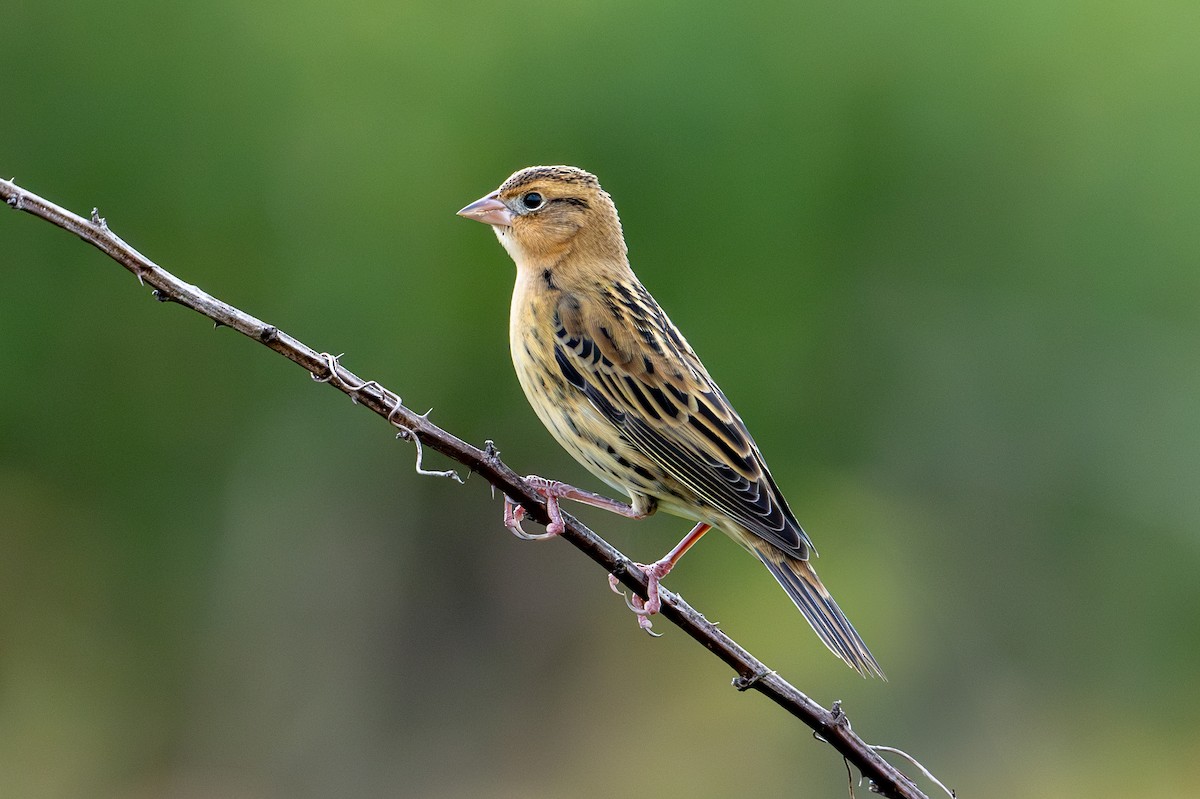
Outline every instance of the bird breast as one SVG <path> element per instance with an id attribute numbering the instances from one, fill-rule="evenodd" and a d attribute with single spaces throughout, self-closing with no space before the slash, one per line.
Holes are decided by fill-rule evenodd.
<path id="1" fill-rule="evenodd" d="M 653 506 L 662 492 L 663 476 L 660 469 L 625 442 L 619 431 L 564 377 L 555 359 L 555 338 L 552 325 L 555 309 L 561 297 L 561 291 L 549 289 L 544 281 L 538 284 L 519 275 L 512 303 L 510 319 L 510 350 L 519 382 L 530 404 L 543 424 L 560 445 L 591 472 L 608 485 L 629 495 L 635 503 L 647 507 Z M 533 280 L 542 281 L 538 273 Z"/>

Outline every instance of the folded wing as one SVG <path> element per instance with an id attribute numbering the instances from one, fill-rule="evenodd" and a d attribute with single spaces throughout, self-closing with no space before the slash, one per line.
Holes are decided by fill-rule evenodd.
<path id="1" fill-rule="evenodd" d="M 604 289 L 599 302 L 582 303 L 575 295 L 564 294 L 555 309 L 555 361 L 567 381 L 585 395 L 594 408 L 614 426 L 625 441 L 663 469 L 702 502 L 793 557 L 807 560 L 812 546 L 781 495 L 743 422 L 663 311 L 640 284 L 619 283 Z"/>

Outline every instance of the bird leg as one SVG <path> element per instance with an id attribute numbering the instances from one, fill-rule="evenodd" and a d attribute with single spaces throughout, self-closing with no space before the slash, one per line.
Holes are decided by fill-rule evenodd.
<path id="1" fill-rule="evenodd" d="M 566 499 L 606 510 L 633 519 L 643 518 L 653 513 L 653 506 L 648 509 L 635 504 L 628 504 L 560 482 L 529 474 L 525 479 L 533 488 L 534 492 L 545 499 L 547 512 L 550 519 L 544 534 L 526 534 L 519 523 L 526 514 L 524 507 L 505 496 L 504 523 L 516 536 L 524 540 L 544 540 L 561 534 L 565 528 L 558 500 Z"/>
<path id="2" fill-rule="evenodd" d="M 643 600 L 639 595 L 626 596 L 626 602 L 630 609 L 639 617 L 638 622 L 640 627 L 653 635 L 650 617 L 661 610 L 659 587 L 661 579 L 667 575 L 681 558 L 713 525 L 705 523 L 698 523 L 676 546 L 661 559 L 649 565 L 635 564 L 647 577 L 647 599 Z M 615 575 L 609 574 L 610 586 L 615 593 L 624 594 Z"/>

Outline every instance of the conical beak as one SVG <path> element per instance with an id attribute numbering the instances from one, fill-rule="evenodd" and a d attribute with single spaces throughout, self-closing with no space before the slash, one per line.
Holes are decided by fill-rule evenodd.
<path id="1" fill-rule="evenodd" d="M 508 227 L 512 225 L 513 216 L 510 210 L 500 201 L 496 197 L 496 191 L 470 204 L 458 211 L 457 215 L 491 225 Z"/>

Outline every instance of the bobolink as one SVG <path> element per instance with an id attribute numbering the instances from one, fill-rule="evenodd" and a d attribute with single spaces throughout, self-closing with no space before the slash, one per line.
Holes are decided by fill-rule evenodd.
<path id="1" fill-rule="evenodd" d="M 648 617 L 660 609 L 657 585 L 689 547 L 714 526 L 755 554 L 784 588 L 824 643 L 859 674 L 884 676 L 877 662 L 808 563 L 814 548 L 778 488 L 745 425 L 678 330 L 632 271 L 616 208 L 593 174 L 570 166 L 536 166 L 517 171 L 496 190 L 457 213 L 490 225 L 516 264 L 517 275 L 510 316 L 510 348 L 519 381 L 537 416 L 565 449 L 605 483 L 629 495 L 631 505 L 543 478 L 530 478 L 546 501 L 551 520 L 547 535 L 562 532 L 558 499 L 571 499 L 639 519 L 660 509 L 698 523 L 666 557 L 644 568 L 651 587 L 649 600 L 633 599 L 643 627 L 649 629 Z M 519 535 L 523 509 L 506 501 L 505 522 Z"/>

